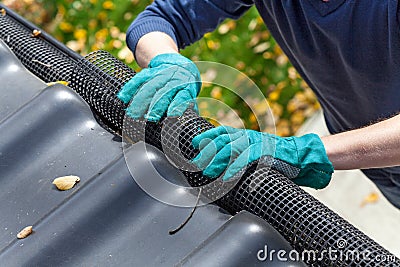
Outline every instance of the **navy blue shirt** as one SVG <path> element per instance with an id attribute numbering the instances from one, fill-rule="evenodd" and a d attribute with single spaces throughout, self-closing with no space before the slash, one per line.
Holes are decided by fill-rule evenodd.
<path id="1" fill-rule="evenodd" d="M 127 41 L 129 47 L 133 52 L 140 37 L 151 31 L 160 31 L 169 34 L 175 41 L 182 48 L 198 40 L 206 33 L 212 31 L 226 18 L 237 19 L 254 4 L 271 33 L 302 77 L 315 92 L 323 109 L 327 126 L 332 134 L 365 126 L 400 113 L 400 47 L 399 4 L 396 0 L 277 0 L 156 0 L 137 17 L 128 30 Z M 376 184 L 391 203 L 400 208 L 400 167 L 362 170 Z"/>

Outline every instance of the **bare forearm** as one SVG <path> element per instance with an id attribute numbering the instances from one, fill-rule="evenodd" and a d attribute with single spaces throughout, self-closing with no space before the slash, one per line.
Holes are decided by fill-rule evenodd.
<path id="1" fill-rule="evenodd" d="M 178 53 L 178 48 L 176 44 L 172 38 L 168 35 L 164 33 L 160 32 L 151 32 L 141 37 L 137 45 L 135 53 L 136 57 L 136 62 L 142 67 L 147 67 L 152 58 L 160 54 L 165 53 Z"/>
<path id="2" fill-rule="evenodd" d="M 337 170 L 354 169 L 360 169 L 380 167 L 386 167 L 400 165 L 400 114 L 394 117 L 367 127 L 338 134 L 324 137 L 322 139 L 329 159 Z"/>

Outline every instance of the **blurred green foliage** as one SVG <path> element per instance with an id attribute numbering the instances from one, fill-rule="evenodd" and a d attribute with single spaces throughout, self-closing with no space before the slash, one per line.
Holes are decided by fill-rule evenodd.
<path id="1" fill-rule="evenodd" d="M 314 95 L 303 80 L 299 76 L 268 31 L 255 8 L 251 8 L 239 21 L 225 20 L 214 32 L 206 34 L 203 39 L 183 50 L 182 54 L 194 60 L 219 62 L 231 66 L 244 73 L 254 81 L 267 99 L 275 120 L 277 134 L 284 136 L 293 135 L 301 125 L 319 106 Z M 4 0 L 3 3 L 12 8 L 29 20 L 37 24 L 72 49 L 84 55 L 92 51 L 100 49 L 108 51 L 136 70 L 139 70 L 130 51 L 127 47 L 125 41 L 125 33 L 133 19 L 152 1 L 148 0 L 118 0 L 114 1 L 94 0 L 82 0 L 78 1 L 68 0 Z M 267 106 L 259 104 L 260 108 L 251 112 L 246 104 L 234 94 L 218 86 L 205 84 L 200 96 L 209 96 L 222 101 L 232 107 L 243 120 L 247 128 L 260 129 L 255 116 L 264 114 Z M 230 114 L 214 111 L 205 103 L 201 108 L 202 115 L 209 117 L 217 116 L 219 122 L 229 124 Z M 274 132 L 272 125 L 259 130 Z M 261 104 L 263 99 L 251 99 L 257 105 L 258 100 Z"/>

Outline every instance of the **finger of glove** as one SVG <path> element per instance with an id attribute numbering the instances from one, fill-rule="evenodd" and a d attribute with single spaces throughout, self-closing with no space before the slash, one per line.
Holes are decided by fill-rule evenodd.
<path id="1" fill-rule="evenodd" d="M 225 170 L 229 164 L 229 163 L 233 161 L 246 150 L 249 146 L 249 141 L 246 136 L 242 136 L 230 143 L 225 146 L 219 151 L 217 153 L 208 166 L 203 170 L 203 175 L 213 178 L 220 176 Z"/>
<path id="2" fill-rule="evenodd" d="M 166 77 L 164 86 L 159 89 L 154 95 L 151 101 L 150 106 L 145 118 L 151 121 L 157 121 L 164 115 L 176 94 L 180 91 L 186 88 L 194 78 L 188 71 L 180 66 L 172 66 L 165 69 L 160 73 L 160 76 Z"/>
<path id="3" fill-rule="evenodd" d="M 298 177 L 297 177 L 291 180 L 296 184 L 300 186 L 304 186 L 309 187 L 316 189 L 321 189 L 326 187 L 329 183 L 331 179 L 332 173 L 325 173 L 315 169 L 309 169 L 305 171 L 303 170 L 302 170 Z"/>
<path id="4" fill-rule="evenodd" d="M 199 110 L 198 106 L 197 101 L 195 98 L 193 102 L 192 101 L 193 105 L 191 107 L 189 104 L 188 108 L 191 108 L 195 113 L 199 115 Z"/>
<path id="5" fill-rule="evenodd" d="M 223 177 L 223 181 L 227 181 L 249 164 L 257 160 L 267 152 L 262 150 L 262 146 L 260 143 L 256 143 L 251 145 L 240 154 L 227 169 Z"/>
<path id="6" fill-rule="evenodd" d="M 235 131 L 237 132 L 228 133 L 219 135 L 219 136 L 214 137 L 214 139 L 211 139 L 205 138 L 201 140 L 199 146 L 199 150 L 203 150 L 207 145 L 213 142 L 222 138 L 223 138 L 230 142 L 233 142 L 238 139 L 242 137 L 243 137 L 243 131 Z"/>
<path id="7" fill-rule="evenodd" d="M 165 53 L 167 54 L 162 54 L 158 55 L 151 60 L 149 64 L 149 67 L 156 67 L 160 66 L 164 64 L 168 64 L 179 67 L 179 68 L 183 69 L 186 73 L 185 75 L 194 77 L 197 81 L 201 82 L 200 73 L 195 63 L 189 59 L 179 54 L 175 53 Z M 201 87 L 196 87 L 197 89 L 197 93 L 199 92 L 200 88 Z"/>
<path id="8" fill-rule="evenodd" d="M 192 139 L 192 144 L 194 148 L 196 148 L 200 149 L 200 144 L 201 142 L 203 147 L 216 138 L 221 135 L 226 134 L 233 134 L 237 132 L 241 132 L 245 130 L 240 129 L 238 129 L 228 126 L 218 126 L 220 127 L 213 128 L 202 133 L 196 136 Z"/>
<path id="9" fill-rule="evenodd" d="M 144 69 L 138 73 L 127 82 L 118 93 L 117 97 L 126 104 L 130 101 L 132 97 L 136 94 L 140 87 L 147 82 L 153 77 L 152 72 L 154 72 L 154 70 L 146 69 Z"/>
<path id="10" fill-rule="evenodd" d="M 191 105 L 196 112 L 197 110 L 197 105 L 196 100 L 191 94 L 189 90 L 185 89 L 183 89 L 176 94 L 168 108 L 167 115 L 168 116 L 182 116 L 182 115 Z"/>
<path id="11" fill-rule="evenodd" d="M 186 85 L 176 80 L 170 81 L 162 88 L 155 93 L 152 99 L 147 113 L 145 116 L 145 118 L 151 121 L 158 121 L 165 113 L 169 108 L 174 98 L 179 92 L 183 91 Z"/>
<path id="12" fill-rule="evenodd" d="M 200 152 L 192 161 L 196 166 L 203 170 L 204 169 L 206 168 L 221 149 L 224 149 L 225 146 L 241 137 L 240 133 L 237 133 L 233 134 L 227 134 L 221 135 L 216 138 L 201 148 Z M 203 144 L 199 145 L 202 146 Z"/>
<path id="13" fill-rule="evenodd" d="M 135 119 L 144 117 L 144 114 L 146 114 L 151 104 L 156 93 L 159 88 L 164 88 L 167 83 L 169 79 L 168 75 L 162 74 L 164 73 L 161 73 L 150 80 L 143 84 L 143 85 L 133 97 L 127 110 L 127 115 Z"/>

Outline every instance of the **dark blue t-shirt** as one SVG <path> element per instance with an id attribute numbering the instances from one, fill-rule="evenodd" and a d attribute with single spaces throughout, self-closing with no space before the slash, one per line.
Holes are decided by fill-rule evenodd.
<path id="1" fill-rule="evenodd" d="M 198 40 L 207 32 L 213 31 L 225 18 L 237 19 L 254 4 L 271 33 L 298 71 L 316 94 L 323 108 L 326 122 L 331 133 L 336 133 L 365 126 L 400 113 L 400 47 L 399 4 L 397 0 L 295 0 L 165 0 L 156 0 L 140 14 L 130 27 L 127 34 L 127 44 L 134 52 L 138 39 L 145 34 L 152 31 L 160 31 L 169 34 L 181 48 Z M 396 206 L 400 208 L 400 167 L 362 170 L 378 186 L 386 197 Z"/>

